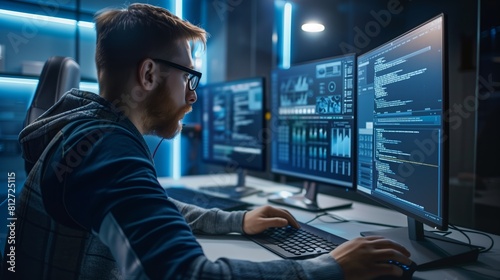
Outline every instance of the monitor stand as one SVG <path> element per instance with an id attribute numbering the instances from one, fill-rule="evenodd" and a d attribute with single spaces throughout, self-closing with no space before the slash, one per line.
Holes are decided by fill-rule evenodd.
<path id="1" fill-rule="evenodd" d="M 199 187 L 199 190 L 204 191 L 208 193 L 212 193 L 232 198 L 240 198 L 252 195 L 262 191 L 256 188 L 250 187 L 245 185 L 246 176 L 247 170 L 240 168 L 237 170 L 237 185 L 223 185 L 207 186 L 203 186 Z"/>
<path id="2" fill-rule="evenodd" d="M 402 245 L 412 253 L 410 257 L 417 265 L 417 270 L 425 270 L 455 265 L 458 264 L 476 261 L 481 247 L 471 245 L 449 238 L 427 231 L 423 231 L 423 224 L 408 216 L 408 228 L 396 228 L 384 230 L 361 232 L 361 236 L 369 236 L 373 235 L 382 236 L 392 240 Z"/>
<path id="3" fill-rule="evenodd" d="M 318 187 L 316 182 L 304 181 L 303 187 L 301 193 L 293 195 L 286 196 L 278 194 L 268 198 L 269 202 L 275 203 L 309 211 L 316 212 L 351 207 L 353 202 L 346 200 L 330 196 L 320 206 L 317 201 Z"/>

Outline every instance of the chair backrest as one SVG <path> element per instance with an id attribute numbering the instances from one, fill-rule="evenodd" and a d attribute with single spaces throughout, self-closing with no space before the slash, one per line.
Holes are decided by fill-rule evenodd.
<path id="1" fill-rule="evenodd" d="M 42 70 L 36 90 L 32 101 L 27 113 L 24 125 L 25 126 L 31 123 L 53 105 L 68 91 L 74 88 L 79 88 L 80 78 L 80 68 L 79 64 L 69 57 L 53 56 L 46 61 Z"/>
<path id="2" fill-rule="evenodd" d="M 24 127 L 30 124 L 40 116 L 59 100 L 64 94 L 73 88 L 79 88 L 80 78 L 80 69 L 79 64 L 69 57 L 53 56 L 46 61 L 42 70 L 39 80 L 32 102 L 28 109 L 24 123 Z M 33 165 L 25 161 L 25 167 L 26 175 L 28 175 L 31 170 Z"/>

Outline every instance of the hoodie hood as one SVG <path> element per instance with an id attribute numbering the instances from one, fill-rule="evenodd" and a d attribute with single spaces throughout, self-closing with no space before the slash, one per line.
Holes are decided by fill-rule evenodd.
<path id="1" fill-rule="evenodd" d="M 19 135 L 19 139 L 22 149 L 22 155 L 25 161 L 31 165 L 35 164 L 47 146 L 56 134 L 66 125 L 75 121 L 86 119 L 92 120 L 97 119 L 118 122 L 125 126 L 136 134 L 142 136 L 129 119 L 119 111 L 109 102 L 95 93 L 87 92 L 73 89 L 68 92 L 55 104 L 31 124 L 24 128 Z"/>

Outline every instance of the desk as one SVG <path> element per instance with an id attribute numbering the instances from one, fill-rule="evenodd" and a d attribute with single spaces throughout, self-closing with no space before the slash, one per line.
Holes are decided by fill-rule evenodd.
<path id="1" fill-rule="evenodd" d="M 231 234 L 222 236 L 216 236 L 196 235 L 207 257 L 212 260 L 222 257 L 241 259 L 255 261 L 265 261 L 281 259 L 279 257 L 240 235 Z M 480 255 L 476 263 L 435 270 L 415 272 L 413 279 L 500 279 L 500 236 L 489 234 L 496 241 L 493 249 L 486 253 Z M 407 216 L 388 209 L 354 201 L 351 208 L 337 210 L 328 212 L 348 220 L 365 221 L 398 226 L 407 226 Z M 324 220 L 317 219 L 309 224 L 347 239 L 352 239 L 359 236 L 361 231 L 384 229 L 385 226 L 371 225 L 353 221 L 341 223 L 334 223 Z M 236 183 L 236 174 L 214 174 L 212 175 L 190 176 L 175 180 L 168 178 L 159 178 L 160 184 L 165 187 L 176 185 L 181 185 L 195 189 L 201 185 L 218 185 Z M 246 176 L 246 185 L 261 189 L 266 192 L 295 191 L 297 188 L 250 176 Z M 315 217 L 315 213 L 300 210 L 292 208 L 286 208 L 300 221 L 305 222 Z M 486 247 L 490 246 L 490 240 L 480 235 L 469 234 L 473 244 Z M 256 195 L 252 195 L 241 200 L 258 205 L 267 205 L 267 198 Z M 447 237 L 466 242 L 466 238 L 461 233 L 454 231 Z M 318 199 L 319 205 L 323 202 L 328 203 L 329 196 L 319 194 Z M 281 207 L 279 204 L 274 206 Z M 425 229 L 432 230 L 430 227 Z"/>

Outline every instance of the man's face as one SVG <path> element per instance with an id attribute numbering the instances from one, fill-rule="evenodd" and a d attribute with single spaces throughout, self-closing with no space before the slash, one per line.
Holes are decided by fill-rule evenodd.
<path id="1" fill-rule="evenodd" d="M 149 97 L 145 100 L 146 108 L 144 120 L 144 125 L 147 131 L 164 138 L 170 139 L 176 136 L 182 130 L 182 118 L 193 109 L 191 105 L 197 100 L 196 92 L 189 90 L 188 81 L 188 73 L 173 67 L 161 67 L 160 80 L 159 84 Z M 177 45 L 178 55 L 171 59 L 170 61 L 189 68 L 193 68 L 193 64 L 190 52 L 190 47 L 187 41 L 180 41 Z"/>

